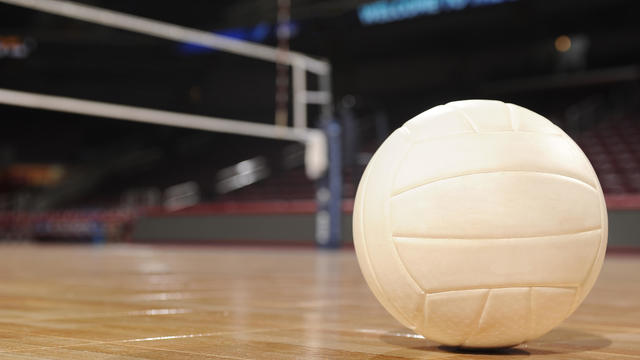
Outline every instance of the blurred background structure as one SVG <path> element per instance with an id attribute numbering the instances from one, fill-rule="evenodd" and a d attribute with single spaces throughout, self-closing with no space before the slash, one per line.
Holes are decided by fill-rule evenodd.
<path id="1" fill-rule="evenodd" d="M 297 110 L 292 94 L 296 80 L 312 90 L 330 86 L 334 101 L 330 113 L 323 114 L 341 125 L 331 129 L 322 119 L 321 106 L 308 106 L 308 123 L 340 138 L 334 165 L 339 164 L 342 186 L 325 186 L 329 179 L 311 180 L 304 174 L 305 148 L 302 143 L 114 120 L 106 118 L 4 105 L 0 105 L 0 240 L 25 241 L 310 244 L 339 228 L 323 226 L 332 219 L 319 210 L 316 202 L 339 196 L 342 222 L 341 234 L 333 234 L 345 243 L 351 242 L 351 209 L 357 183 L 371 155 L 388 134 L 411 117 L 435 105 L 467 98 L 495 99 L 519 104 L 546 116 L 573 137 L 591 160 L 606 194 L 610 220 L 610 245 L 620 248 L 640 247 L 636 234 L 640 231 L 640 21 L 640 2 L 628 0 L 558 1 L 514 0 L 392 0 L 362 1 L 260 0 L 165 2 L 81 0 L 81 3 L 222 35 L 306 54 L 331 63 L 331 84 L 323 84 L 315 76 L 291 73 L 290 68 L 190 43 L 177 42 L 0 3 L 0 88 L 206 116 L 247 120 L 255 123 L 293 125 Z M 320 90 L 305 94 L 310 103 L 328 103 Z"/>

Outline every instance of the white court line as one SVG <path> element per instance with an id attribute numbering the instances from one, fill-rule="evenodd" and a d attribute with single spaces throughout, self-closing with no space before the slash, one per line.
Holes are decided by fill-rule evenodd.
<path id="1" fill-rule="evenodd" d="M 214 336 L 220 334 L 218 333 L 203 333 L 201 334 L 190 334 L 182 335 L 166 336 L 154 337 L 134 339 L 125 340 L 119 341 L 124 343 L 129 342 L 140 342 L 149 341 L 166 340 L 175 339 L 194 338 L 199 337 Z"/>
<path id="2" fill-rule="evenodd" d="M 127 312 L 126 315 L 133 316 L 143 315 L 146 316 L 168 315 L 185 314 L 194 312 L 190 309 L 148 309 L 150 310 L 133 311 Z"/>
<path id="3" fill-rule="evenodd" d="M 352 331 L 363 333 L 380 335 L 384 335 L 409 338 L 421 339 L 425 340 L 424 336 L 418 334 L 408 333 L 396 332 L 392 332 L 384 330 L 374 329 L 356 329 Z"/>

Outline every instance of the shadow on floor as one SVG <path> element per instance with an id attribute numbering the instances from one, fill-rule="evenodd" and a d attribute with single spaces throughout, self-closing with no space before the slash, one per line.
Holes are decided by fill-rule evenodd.
<path id="1" fill-rule="evenodd" d="M 573 329 L 560 327 L 539 338 L 515 347 L 494 349 L 467 349 L 442 345 L 417 337 L 405 329 L 386 333 L 380 336 L 380 340 L 388 344 L 400 347 L 400 349 L 371 357 L 371 359 L 395 358 L 422 358 L 426 359 L 447 357 L 446 355 L 457 355 L 456 359 L 475 359 L 485 356 L 505 358 L 512 357 L 516 358 L 532 355 L 550 355 L 586 352 L 607 347 L 611 344 L 611 340 L 595 334 Z"/>

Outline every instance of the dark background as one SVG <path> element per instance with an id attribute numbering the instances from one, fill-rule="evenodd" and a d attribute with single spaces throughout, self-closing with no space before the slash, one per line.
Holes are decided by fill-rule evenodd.
<path id="1" fill-rule="evenodd" d="M 291 49 L 330 60 L 333 68 L 333 88 L 337 114 L 346 109 L 355 117 L 356 145 L 346 146 L 347 166 L 359 167 L 358 156 L 372 152 L 385 135 L 413 116 L 437 104 L 468 98 L 497 99 L 525 106 L 550 118 L 576 138 L 616 114 L 635 124 L 638 107 L 638 80 L 640 76 L 640 2 L 616 0 L 582 1 L 545 1 L 523 0 L 416 17 L 386 24 L 361 25 L 356 8 L 367 1 L 293 1 L 291 11 L 295 34 L 291 41 Z M 31 49 L 27 58 L 0 57 L 0 87 L 49 94 L 259 122 L 272 123 L 274 111 L 275 64 L 214 51 L 204 51 L 181 44 L 8 5 L 0 4 L 0 36 L 20 37 Z M 257 155 L 278 158 L 289 144 L 281 142 L 4 106 L 0 106 L 0 170 L 16 164 L 61 164 L 66 170 L 64 182 L 44 188 L 7 179 L 0 180 L 0 209 L 32 208 L 49 209 L 119 206 L 123 193 L 135 188 L 162 188 L 185 181 L 195 181 L 201 186 L 203 202 L 219 199 L 213 187 L 217 170 Z M 263 26 L 267 30 L 261 42 L 275 46 L 276 0 L 206 1 L 109 1 L 80 2 L 199 29 L 219 32 Z M 554 48 L 554 40 L 563 34 L 587 44 L 586 48 L 572 60 Z M 356 184 L 358 169 L 344 171 Z M 353 196 L 353 190 L 346 189 L 345 197 Z"/>

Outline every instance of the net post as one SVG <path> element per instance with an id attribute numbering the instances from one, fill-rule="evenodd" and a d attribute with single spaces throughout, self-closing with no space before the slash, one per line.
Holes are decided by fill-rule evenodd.
<path id="1" fill-rule="evenodd" d="M 333 103 L 332 94 L 331 73 L 330 64 L 327 62 L 325 62 L 326 72 L 318 75 L 318 83 L 320 92 L 326 94 L 327 98 L 326 99 L 321 106 L 321 119 L 331 119 L 333 115 Z"/>
<path id="2" fill-rule="evenodd" d="M 294 62 L 292 65 L 293 85 L 292 93 L 293 99 L 293 124 L 295 128 L 307 128 L 307 97 L 306 70 L 303 64 L 298 64 Z"/>
<path id="3" fill-rule="evenodd" d="M 331 95 L 331 83 L 330 70 L 319 76 L 319 90 L 328 94 L 327 100 L 321 107 L 321 129 L 325 132 L 328 148 L 328 167 L 326 173 L 316 181 L 316 200 L 317 204 L 316 223 L 316 243 L 319 247 L 328 248 L 338 248 L 341 244 L 342 231 L 341 227 L 342 209 L 342 164 L 341 131 L 340 124 L 334 116 Z M 326 69 L 329 70 L 329 64 Z"/>
<path id="4" fill-rule="evenodd" d="M 324 175 L 316 181 L 316 199 L 317 205 L 315 238 L 317 246 L 324 248 L 338 248 L 341 244 L 342 191 L 341 150 L 341 129 L 339 123 L 333 118 L 328 118 L 323 121 L 322 129 L 326 134 L 328 146 L 328 154 L 329 160 L 327 170 Z"/>

